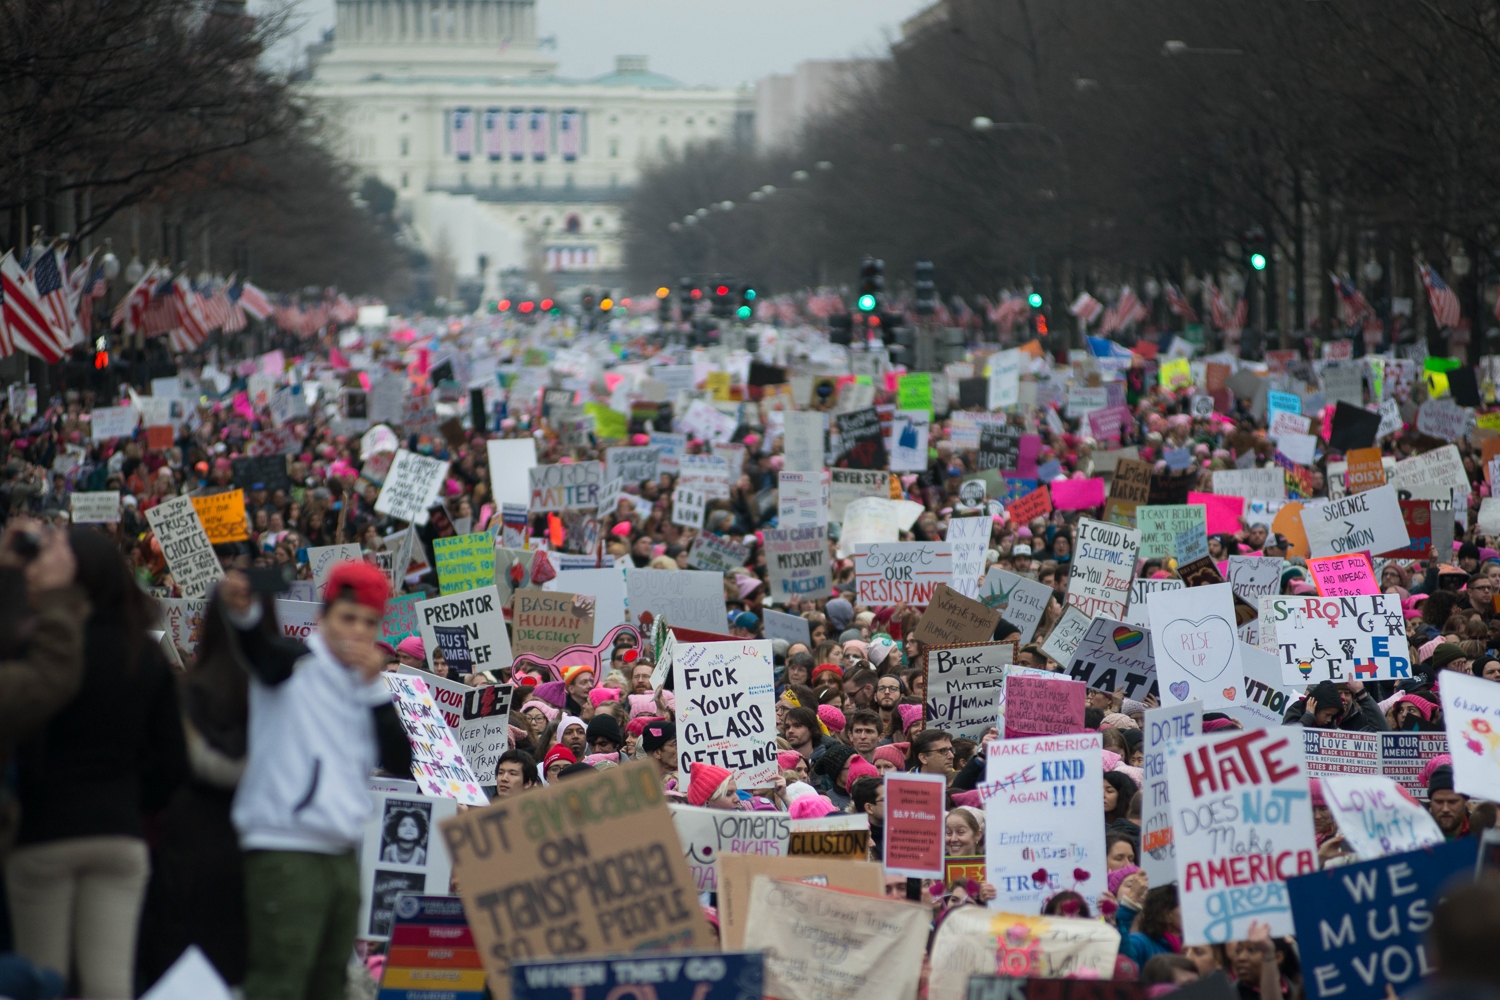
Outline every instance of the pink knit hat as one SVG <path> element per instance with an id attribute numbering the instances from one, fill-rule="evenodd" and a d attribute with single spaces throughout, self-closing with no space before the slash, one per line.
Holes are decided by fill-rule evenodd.
<path id="1" fill-rule="evenodd" d="M 820 721 L 833 733 L 840 733 L 844 731 L 846 723 L 843 713 L 836 707 L 830 704 L 818 706 L 817 715 Z"/>
<path id="2" fill-rule="evenodd" d="M 1107 877 L 1107 884 L 1111 895 L 1117 895 L 1122 882 L 1131 875 L 1141 871 L 1138 866 L 1128 864 L 1109 873 Z"/>
<path id="3" fill-rule="evenodd" d="M 804 795 L 791 803 L 788 812 L 789 818 L 794 819 L 820 818 L 834 813 L 838 811 L 829 799 L 822 795 Z"/>
<path id="4" fill-rule="evenodd" d="M 905 767 L 905 754 L 892 743 L 878 747 L 875 751 L 874 756 L 877 760 L 886 760 L 892 764 L 899 770 Z"/>
<path id="5" fill-rule="evenodd" d="M 398 643 L 396 647 L 398 653 L 404 654 L 419 659 L 425 659 L 425 649 L 422 639 L 416 635 L 409 635 Z"/>
<path id="6" fill-rule="evenodd" d="M 793 770 L 798 767 L 802 760 L 801 755 L 793 751 L 782 751 L 777 754 L 777 760 L 779 768 L 784 771 L 789 770 Z"/>
<path id="7" fill-rule="evenodd" d="M 857 754 L 849 760 L 847 778 L 848 787 L 852 788 L 853 783 L 860 778 L 866 776 L 879 777 L 880 773 L 873 765 L 865 760 L 863 756 Z"/>
<path id="8" fill-rule="evenodd" d="M 914 723 L 923 719 L 924 715 L 924 705 L 904 703 L 897 706 L 897 710 L 901 719 L 903 731 L 908 728 Z"/>

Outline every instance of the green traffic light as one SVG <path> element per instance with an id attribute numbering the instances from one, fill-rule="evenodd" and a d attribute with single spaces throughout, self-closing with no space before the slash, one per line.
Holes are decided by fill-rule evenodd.
<path id="1" fill-rule="evenodd" d="M 754 289 L 746 289 L 744 293 L 744 298 L 747 300 L 754 300 L 757 294 Z"/>
<path id="2" fill-rule="evenodd" d="M 751 318 L 752 312 L 751 308 L 747 305 L 744 305 L 737 308 L 737 317 L 742 320 L 747 320 Z"/>
<path id="3" fill-rule="evenodd" d="M 1264 270 L 1267 265 L 1267 260 L 1264 254 L 1258 253 L 1253 253 L 1249 259 L 1250 264 L 1252 268 L 1258 271 Z"/>
<path id="4" fill-rule="evenodd" d="M 1043 304 L 1043 296 L 1039 293 L 1034 292 L 1029 294 L 1028 301 L 1031 308 L 1041 308 Z"/>
<path id="5" fill-rule="evenodd" d="M 876 308 L 876 299 L 874 295 L 869 294 L 865 294 L 860 296 L 857 302 L 858 307 L 861 311 L 870 312 Z"/>

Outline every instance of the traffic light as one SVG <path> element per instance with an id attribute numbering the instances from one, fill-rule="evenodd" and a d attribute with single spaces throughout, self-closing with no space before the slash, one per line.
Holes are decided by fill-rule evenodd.
<path id="1" fill-rule="evenodd" d="M 1035 334 L 1040 337 L 1047 336 L 1049 332 L 1047 319 L 1044 313 L 1037 313 L 1035 317 Z"/>
<path id="2" fill-rule="evenodd" d="M 932 315 L 936 309 L 936 293 L 935 284 L 933 279 L 934 267 L 932 261 L 916 261 L 915 266 L 915 310 L 918 315 Z"/>
<path id="3" fill-rule="evenodd" d="M 580 299 L 580 309 L 583 315 L 587 315 L 593 312 L 595 307 L 596 299 L 594 292 L 590 289 L 585 289 L 581 292 Z"/>
<path id="4" fill-rule="evenodd" d="M 1263 271 L 1266 267 L 1267 261 L 1265 255 L 1259 252 L 1251 253 L 1249 260 L 1251 267 L 1257 271 Z"/>
<path id="5" fill-rule="evenodd" d="M 739 305 L 736 311 L 737 318 L 745 322 L 752 318 L 754 309 L 754 302 L 757 296 L 757 292 L 751 284 L 743 284 L 739 290 Z"/>
<path id="6" fill-rule="evenodd" d="M 96 349 L 94 363 L 95 370 L 103 370 L 108 368 L 110 363 L 108 336 L 101 336 L 96 339 Z"/>
<path id="7" fill-rule="evenodd" d="M 711 310 L 712 316 L 727 318 L 734 314 L 733 302 L 729 285 L 723 283 L 719 283 L 712 287 L 713 297 Z"/>
<path id="8" fill-rule="evenodd" d="M 1268 262 L 1266 254 L 1267 240 L 1264 230 L 1259 227 L 1255 227 L 1241 234 L 1241 244 L 1245 254 L 1246 261 L 1251 269 L 1258 272 L 1266 269 Z"/>
<path id="9" fill-rule="evenodd" d="M 607 295 L 599 301 L 599 310 L 603 313 L 608 313 L 612 311 L 615 305 L 614 300 Z"/>
<path id="10" fill-rule="evenodd" d="M 670 295 L 670 290 L 665 286 L 657 288 L 656 295 L 658 302 L 658 320 L 663 323 L 672 321 L 672 305 Z"/>
<path id="11" fill-rule="evenodd" d="M 861 263 L 859 295 L 857 301 L 858 308 L 865 313 L 873 313 L 879 307 L 879 298 L 884 289 L 884 280 L 883 276 L 884 262 L 867 256 Z"/>
<path id="12" fill-rule="evenodd" d="M 1033 309 L 1041 309 L 1044 303 L 1044 299 L 1041 293 L 1033 290 L 1028 296 L 1028 304 Z"/>

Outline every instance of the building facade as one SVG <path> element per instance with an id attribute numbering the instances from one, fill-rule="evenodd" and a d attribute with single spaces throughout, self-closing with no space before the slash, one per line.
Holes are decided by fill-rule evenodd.
<path id="1" fill-rule="evenodd" d="M 535 0 L 337 0 L 334 37 L 312 67 L 305 91 L 325 104 L 338 128 L 339 153 L 365 176 L 374 175 L 397 192 L 398 204 L 428 254 L 448 256 L 459 280 L 483 279 L 487 297 L 509 294 L 533 283 L 548 295 L 576 286 L 617 286 L 623 264 L 621 214 L 629 192 L 646 166 L 707 139 L 753 142 L 755 97 L 752 89 L 689 87 L 650 70 L 645 56 L 619 56 L 614 71 L 585 81 L 561 78 L 536 37 Z"/>

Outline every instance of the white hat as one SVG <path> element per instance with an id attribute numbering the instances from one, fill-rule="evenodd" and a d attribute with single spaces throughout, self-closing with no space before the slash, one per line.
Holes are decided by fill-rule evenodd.
<path id="1" fill-rule="evenodd" d="M 1032 554 L 1032 548 L 1027 544 L 1015 544 L 1012 550 L 1012 556 L 1025 556 L 1030 557 Z"/>

